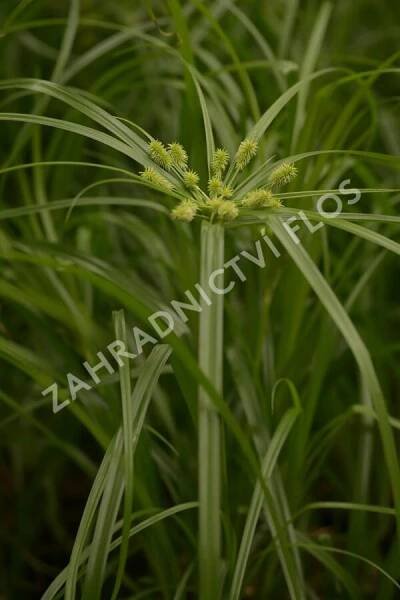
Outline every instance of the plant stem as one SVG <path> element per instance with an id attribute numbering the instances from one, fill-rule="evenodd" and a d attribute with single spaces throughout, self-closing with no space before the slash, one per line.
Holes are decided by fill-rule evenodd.
<path id="1" fill-rule="evenodd" d="M 220 420 L 206 391 L 200 387 L 199 392 L 199 435 L 198 454 L 199 484 L 199 561 L 200 595 L 201 600 L 213 600 L 219 597 L 221 566 L 221 534 L 220 511 L 221 483 L 221 459 Z M 199 366 L 218 392 L 222 394 L 223 376 L 223 295 L 214 294 L 209 305 L 203 298 L 200 316 L 199 341 Z M 221 225 L 203 222 L 201 233 L 201 255 L 200 284 L 205 291 L 209 290 L 209 277 L 215 270 L 223 268 L 224 258 L 224 229 Z"/>

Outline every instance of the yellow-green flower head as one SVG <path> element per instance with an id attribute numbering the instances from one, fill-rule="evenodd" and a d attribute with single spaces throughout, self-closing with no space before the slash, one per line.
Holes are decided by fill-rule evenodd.
<path id="1" fill-rule="evenodd" d="M 172 216 L 174 219 L 186 222 L 191 222 L 194 218 L 196 214 L 198 209 L 198 205 L 191 199 L 185 199 L 178 204 L 172 211 Z"/>
<path id="2" fill-rule="evenodd" d="M 173 189 L 173 186 L 169 180 L 165 177 L 159 173 L 152 167 L 147 167 L 144 171 L 140 173 L 141 178 L 148 183 L 166 190 L 170 190 Z"/>
<path id="3" fill-rule="evenodd" d="M 229 221 L 236 219 L 239 215 L 239 211 L 236 203 L 230 200 L 223 200 L 219 205 L 216 211 L 216 213 L 221 219 Z"/>
<path id="4" fill-rule="evenodd" d="M 188 156 L 186 151 L 182 145 L 176 142 L 175 142 L 168 145 L 170 158 L 171 158 L 173 166 L 183 169 L 185 169 L 187 165 L 188 160 Z"/>
<path id="5" fill-rule="evenodd" d="M 252 139 L 248 138 L 241 142 L 241 143 L 236 154 L 235 161 L 236 166 L 240 171 L 244 169 L 254 157 L 257 153 L 258 149 L 258 143 Z"/>
<path id="6" fill-rule="evenodd" d="M 231 200 L 227 200 L 221 197 L 218 197 L 213 199 L 209 199 L 205 204 L 204 208 L 209 211 L 213 213 L 218 217 L 224 220 L 233 220 L 239 215 L 239 210 L 237 204 Z"/>
<path id="7" fill-rule="evenodd" d="M 222 195 L 222 193 L 224 185 L 222 181 L 219 177 L 215 176 L 208 181 L 208 190 L 211 198 L 215 198 L 218 196 Z"/>
<path id="8" fill-rule="evenodd" d="M 225 185 L 219 177 L 215 176 L 209 180 L 208 185 L 208 190 L 211 198 L 221 197 L 225 198 L 229 198 L 233 195 L 233 191 L 231 187 Z"/>
<path id="9" fill-rule="evenodd" d="M 211 165 L 212 171 L 215 174 L 223 174 L 229 162 L 230 158 L 229 154 L 224 148 L 219 148 L 214 152 Z"/>
<path id="10" fill-rule="evenodd" d="M 242 206 L 248 208 L 279 208 L 281 204 L 280 200 L 273 196 L 271 190 L 263 189 L 255 189 L 247 194 L 242 200 L 241 203 Z"/>
<path id="11" fill-rule="evenodd" d="M 232 188 L 230 186 L 224 185 L 221 196 L 226 199 L 231 198 L 234 192 Z"/>
<path id="12" fill-rule="evenodd" d="M 218 197 L 214 198 L 208 198 L 205 202 L 203 206 L 206 211 L 215 212 L 218 207 L 223 200 L 222 198 Z"/>
<path id="13" fill-rule="evenodd" d="M 277 167 L 272 172 L 269 177 L 269 185 L 274 188 L 278 188 L 289 183 L 297 176 L 298 171 L 293 163 L 283 162 Z"/>
<path id="14" fill-rule="evenodd" d="M 188 171 L 185 171 L 182 177 L 183 178 L 183 182 L 186 188 L 189 189 L 194 189 L 199 183 L 199 176 L 195 171 L 191 170 L 186 170 Z"/>
<path id="15" fill-rule="evenodd" d="M 172 166 L 173 162 L 170 154 L 161 141 L 157 140 L 153 140 L 149 145 L 149 152 L 151 157 L 154 162 L 165 169 L 169 170 Z"/>

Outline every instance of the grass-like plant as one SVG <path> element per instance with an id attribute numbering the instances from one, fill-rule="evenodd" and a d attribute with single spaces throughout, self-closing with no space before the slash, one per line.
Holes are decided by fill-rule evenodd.
<path id="1" fill-rule="evenodd" d="M 396 439 L 399 427 L 396 403 L 399 317 L 395 281 L 398 270 L 398 143 L 392 133 L 399 121 L 393 103 L 399 59 L 388 31 L 389 9 L 381 11 L 380 46 L 386 52 L 380 61 L 366 36 L 371 12 L 359 1 L 340 11 L 328 3 L 271 2 L 266 8 L 259 3 L 180 1 L 87 5 L 76 0 L 59 7 L 44 1 L 7 2 L 3 5 L 1 100 L 2 152 L 0 214 L 0 329 L 2 449 L 6 460 L 0 474 L 4 487 L 0 536 L 10 550 L 0 570 L 4 597 L 81 598 L 198 598 L 202 599 L 352 597 L 395 598 L 399 590 L 400 470 Z M 187 302 L 189 289 L 193 299 L 172 332 L 131 361 L 125 356 L 94 385 L 82 367 L 84 361 L 94 366 L 113 339 L 138 354 L 131 331 L 137 325 L 154 338 L 148 319 L 174 301 Z M 334 217 L 317 209 L 320 196 L 340 199 L 343 210 Z M 55 382 L 65 408 L 54 416 L 49 397 L 40 393 Z M 67 374 L 78 374 L 87 384 L 72 403 Z M 351 35 L 355 56 L 340 57 L 349 35 L 344 24 L 358 23 Z M 244 259 L 242 278 L 231 266 Z"/>

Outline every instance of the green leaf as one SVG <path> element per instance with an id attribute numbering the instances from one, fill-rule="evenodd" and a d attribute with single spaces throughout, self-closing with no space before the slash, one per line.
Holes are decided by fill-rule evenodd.
<path id="1" fill-rule="evenodd" d="M 288 233 L 280 220 L 275 217 L 269 217 L 268 223 L 275 234 L 287 251 L 319 298 L 347 342 L 360 369 L 376 413 L 384 452 L 385 460 L 391 483 L 396 513 L 396 518 L 398 526 L 398 533 L 400 536 L 400 471 L 396 449 L 385 400 L 369 353 L 364 343 L 347 314 L 327 282 L 315 265 L 302 245 L 297 245 Z"/>

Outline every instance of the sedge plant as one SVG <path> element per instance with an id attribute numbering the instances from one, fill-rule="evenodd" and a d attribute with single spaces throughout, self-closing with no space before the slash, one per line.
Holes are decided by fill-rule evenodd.
<path id="1" fill-rule="evenodd" d="M 393 26 L 396 9 L 358 0 L 339 7 L 328 2 L 187 2 L 101 3 L 4 0 L 0 7 L 2 163 L 0 169 L 0 351 L 1 507 L 0 594 L 12 598 L 126 598 L 205 599 L 346 597 L 394 600 L 399 588 L 400 473 L 397 447 L 398 343 L 398 197 L 397 86 L 398 56 Z M 142 354 L 115 362 L 104 350 L 115 338 L 136 353 L 133 332 L 138 323 L 151 341 Z M 148 320 L 173 302 L 186 313 L 167 336 L 156 335 Z M 64 409 L 53 415 L 50 398 L 40 392 L 55 383 Z M 68 374 L 79 374 L 83 387 L 72 402 Z M 95 365 L 104 364 L 96 384 L 82 365 Z M 239 257 L 246 261 L 241 280 L 229 265 Z M 337 198 L 343 204 L 340 214 L 331 213 Z M 318 210 L 320 197 L 325 197 L 326 214 Z"/>

